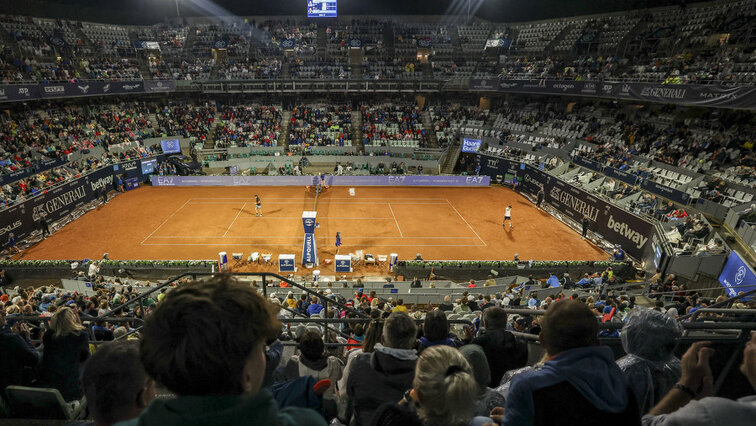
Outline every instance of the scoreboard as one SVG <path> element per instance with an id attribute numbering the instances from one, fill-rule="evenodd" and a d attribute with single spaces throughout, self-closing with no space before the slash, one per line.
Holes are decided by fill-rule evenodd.
<path id="1" fill-rule="evenodd" d="M 337 0 L 307 0 L 307 16 L 310 18 L 337 18 Z"/>

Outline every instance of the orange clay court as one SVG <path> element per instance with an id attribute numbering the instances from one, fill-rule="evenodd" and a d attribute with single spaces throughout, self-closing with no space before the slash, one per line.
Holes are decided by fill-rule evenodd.
<path id="1" fill-rule="evenodd" d="M 338 253 L 345 254 L 359 250 L 376 255 L 398 253 L 400 260 L 411 260 L 419 252 L 425 260 L 511 260 L 516 252 L 520 259 L 549 260 L 602 260 L 608 258 L 604 252 L 546 213 L 538 210 L 526 199 L 507 188 L 431 188 L 355 187 L 355 196 L 350 196 L 348 187 L 330 187 L 318 196 L 316 237 L 321 262 L 336 255 L 335 234 L 340 231 L 343 244 Z M 245 258 L 253 251 L 272 254 L 291 253 L 300 261 L 303 239 L 302 212 L 314 208 L 315 194 L 302 187 L 144 187 L 122 194 L 64 227 L 47 239 L 25 251 L 24 259 L 64 259 L 101 258 L 106 251 L 110 259 L 133 260 L 193 260 L 216 259 L 219 251 L 244 253 Z M 514 230 L 502 228 L 504 208 L 511 203 Z M 255 217 L 254 194 L 261 197 L 263 217 Z"/>

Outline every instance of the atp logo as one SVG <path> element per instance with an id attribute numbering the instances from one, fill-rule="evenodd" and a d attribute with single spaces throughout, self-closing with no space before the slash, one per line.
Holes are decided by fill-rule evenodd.
<path id="1" fill-rule="evenodd" d="M 742 284 L 743 280 L 744 280 L 746 275 L 746 271 L 745 266 L 740 266 L 737 271 L 734 278 L 736 286 Z"/>

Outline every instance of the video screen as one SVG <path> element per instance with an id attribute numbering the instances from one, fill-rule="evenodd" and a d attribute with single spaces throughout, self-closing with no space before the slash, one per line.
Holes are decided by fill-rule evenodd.
<path id="1" fill-rule="evenodd" d="M 141 163 L 142 174 L 144 175 L 148 175 L 154 173 L 157 166 L 157 159 L 151 159 L 149 160 L 142 160 Z"/>
<path id="2" fill-rule="evenodd" d="M 482 141 L 477 139 L 473 139 L 463 138 L 462 148 L 462 152 L 471 153 L 476 153 L 481 145 Z"/>
<path id="3" fill-rule="evenodd" d="M 337 0 L 307 0 L 307 16 L 310 18 L 337 18 Z"/>

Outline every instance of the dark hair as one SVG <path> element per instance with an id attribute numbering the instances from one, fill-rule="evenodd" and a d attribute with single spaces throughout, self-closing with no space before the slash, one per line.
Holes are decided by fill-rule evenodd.
<path id="1" fill-rule="evenodd" d="M 423 325 L 423 332 L 426 339 L 430 341 L 438 341 L 447 338 L 449 333 L 449 325 L 444 311 L 438 310 L 433 310 L 426 314 Z"/>
<path id="2" fill-rule="evenodd" d="M 266 340 L 275 336 L 281 327 L 276 317 L 277 308 L 248 286 L 237 281 L 228 276 L 221 276 L 208 281 L 187 283 L 170 292 L 145 322 L 143 329 L 144 339 L 141 346 L 140 354 L 143 365 L 150 376 L 178 395 L 241 394 L 243 390 L 241 378 L 244 367 L 252 351 Z"/>
<path id="3" fill-rule="evenodd" d="M 541 323 L 542 328 L 541 339 L 548 352 L 552 356 L 569 349 L 598 345 L 598 325 L 596 317 L 585 304 L 574 300 L 565 300 L 553 303 L 547 311 Z"/>
<path id="4" fill-rule="evenodd" d="M 417 331 L 417 327 L 414 321 L 405 313 L 398 311 L 390 314 L 385 322 L 383 332 L 383 344 L 388 347 L 399 349 L 410 349 L 414 347 Z"/>
<path id="5" fill-rule="evenodd" d="M 325 347 L 324 343 L 319 333 L 314 331 L 308 331 L 301 336 L 298 343 L 298 348 L 304 357 L 310 360 L 317 360 L 321 358 L 324 353 Z"/>
<path id="6" fill-rule="evenodd" d="M 362 324 L 356 324 L 353 329 L 353 334 L 356 336 L 362 336 L 364 333 L 364 328 Z"/>
<path id="7" fill-rule="evenodd" d="M 484 310 L 482 314 L 482 319 L 487 330 L 488 329 L 505 329 L 507 325 L 507 314 L 505 310 L 499 307 L 489 307 Z"/>
<path id="8" fill-rule="evenodd" d="M 83 390 L 87 399 L 87 406 L 96 422 L 111 424 L 125 420 L 143 388 L 149 379 L 140 360 L 139 340 L 123 340 L 102 344 L 87 362 L 84 367 L 82 379 Z"/>

